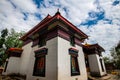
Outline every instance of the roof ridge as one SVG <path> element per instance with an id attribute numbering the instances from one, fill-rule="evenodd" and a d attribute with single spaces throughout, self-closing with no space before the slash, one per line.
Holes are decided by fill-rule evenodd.
<path id="1" fill-rule="evenodd" d="M 52 16 L 48 14 L 44 19 L 40 22 L 41 24 L 51 18 Z"/>

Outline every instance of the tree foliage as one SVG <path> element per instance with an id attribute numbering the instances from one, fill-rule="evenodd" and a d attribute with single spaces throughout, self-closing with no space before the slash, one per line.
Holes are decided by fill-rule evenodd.
<path id="1" fill-rule="evenodd" d="M 8 35 L 8 31 L 9 30 L 5 29 L 1 31 L 0 43 L 0 47 L 1 49 L 5 41 L 5 37 Z"/>
<path id="2" fill-rule="evenodd" d="M 109 57 L 103 57 L 105 64 L 111 63 L 111 61 Z"/>
<path id="3" fill-rule="evenodd" d="M 10 48 L 13 47 L 18 48 L 22 47 L 22 41 L 18 39 L 25 33 L 23 32 L 17 32 L 13 29 L 12 28 L 9 32 L 8 29 L 4 29 L 1 31 L 0 40 L 0 66 L 4 63 L 7 57 L 8 56 L 4 53 Z"/>
<path id="4" fill-rule="evenodd" d="M 113 47 L 111 50 L 112 61 L 113 61 L 117 69 L 120 69 L 120 40 L 118 44 L 116 45 L 118 46 Z"/>
<path id="5" fill-rule="evenodd" d="M 18 33 L 17 31 L 16 33 L 14 29 L 11 29 L 11 31 L 7 37 L 5 43 L 7 49 L 11 48 L 12 47 L 16 47 L 17 48 L 22 47 L 22 41 L 19 40 L 19 38 L 24 34 L 22 32 Z"/>

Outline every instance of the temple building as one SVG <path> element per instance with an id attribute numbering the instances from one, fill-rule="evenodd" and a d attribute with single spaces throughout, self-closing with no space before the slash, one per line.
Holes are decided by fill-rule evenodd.
<path id="1" fill-rule="evenodd" d="M 59 11 L 57 12 L 56 12 L 54 16 L 47 15 L 43 20 L 29 31 L 22 37 L 20 38 L 24 43 L 22 49 L 11 48 L 8 52 L 9 54 L 9 58 L 6 63 L 5 65 L 5 69 L 3 73 L 4 74 L 18 73 L 26 76 L 26 80 L 87 80 L 87 74 L 89 71 L 91 75 L 96 76 L 102 76 L 106 74 L 105 66 L 104 65 L 104 61 L 103 61 L 101 52 L 105 51 L 104 50 L 100 45 L 96 44 L 84 44 L 83 46 L 84 41 L 89 37 L 83 32 L 62 16 Z"/>
<path id="2" fill-rule="evenodd" d="M 83 51 L 85 56 L 85 60 L 86 64 L 87 72 L 90 72 L 90 75 L 93 76 L 104 76 L 106 73 L 105 65 L 103 59 L 102 54 L 100 54 L 104 51 L 105 51 L 100 45 L 96 44 L 91 44 L 93 45 L 87 44 L 86 43 L 83 47 Z"/>

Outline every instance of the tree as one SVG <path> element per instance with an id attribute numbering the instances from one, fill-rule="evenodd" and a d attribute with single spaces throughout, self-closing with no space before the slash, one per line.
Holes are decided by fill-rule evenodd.
<path id="1" fill-rule="evenodd" d="M 111 55 L 113 59 L 112 59 L 115 64 L 116 68 L 119 69 L 120 69 L 120 40 L 118 44 L 116 45 L 118 46 L 113 47 L 111 50 Z"/>
<path id="2" fill-rule="evenodd" d="M 3 64 L 5 61 L 7 57 L 7 54 L 5 54 L 8 49 L 12 47 L 15 48 L 13 47 L 17 48 L 21 48 L 22 46 L 22 41 L 18 39 L 25 33 L 23 32 L 17 32 L 13 29 L 11 29 L 9 33 L 8 29 L 4 29 L 1 31 L 0 40 L 0 66 L 3 65 Z"/>
<path id="3" fill-rule="evenodd" d="M 4 42 L 5 44 L 5 39 L 8 34 L 8 30 L 6 29 L 5 29 L 1 31 L 0 42 L 0 66 L 1 66 L 7 57 L 5 54 L 5 48 L 3 46 Z"/>
<path id="4" fill-rule="evenodd" d="M 111 63 L 111 61 L 109 57 L 103 57 L 105 64 Z"/>
<path id="5" fill-rule="evenodd" d="M 5 29 L 1 31 L 0 43 L 0 47 L 1 49 L 5 41 L 5 37 L 8 35 L 8 31 L 9 30 Z"/>
<path id="6" fill-rule="evenodd" d="M 14 47 L 18 48 L 22 47 L 22 41 L 18 39 L 25 33 L 22 32 L 18 33 L 17 31 L 16 33 L 14 29 L 11 29 L 11 31 L 8 35 L 6 39 L 5 44 L 6 48 L 8 49 L 12 47 Z"/>

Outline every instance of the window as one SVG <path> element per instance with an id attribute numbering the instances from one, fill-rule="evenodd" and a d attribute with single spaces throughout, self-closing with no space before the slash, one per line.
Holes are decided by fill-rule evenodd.
<path id="1" fill-rule="evenodd" d="M 75 46 L 75 43 L 74 36 L 70 36 L 70 42 L 71 46 Z"/>
<path id="2" fill-rule="evenodd" d="M 78 63 L 77 57 L 76 56 L 72 56 L 71 54 L 71 76 L 80 75 Z"/>
<path id="3" fill-rule="evenodd" d="M 46 45 L 46 37 L 44 36 L 40 36 L 39 39 L 39 46 L 41 47 Z"/>
<path id="4" fill-rule="evenodd" d="M 34 73 L 33 74 L 34 76 L 38 76 L 45 77 L 45 54 L 44 56 L 36 57 L 34 69 Z"/>
<path id="5" fill-rule="evenodd" d="M 103 73 L 104 71 L 104 69 L 102 59 L 100 59 L 100 62 Z"/>
<path id="6" fill-rule="evenodd" d="M 69 50 L 70 57 L 71 56 L 70 60 L 71 64 L 71 76 L 80 75 L 79 65 L 78 62 L 78 58 L 77 60 L 78 56 L 78 50 L 71 48 Z"/>
<path id="7" fill-rule="evenodd" d="M 45 68 L 46 60 L 46 56 L 48 49 L 46 48 L 41 48 L 43 49 L 36 50 L 35 53 L 35 62 L 34 67 L 33 76 L 36 76 L 45 77 Z"/>

